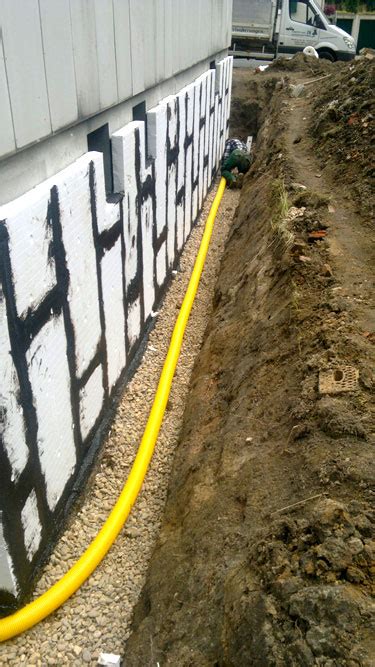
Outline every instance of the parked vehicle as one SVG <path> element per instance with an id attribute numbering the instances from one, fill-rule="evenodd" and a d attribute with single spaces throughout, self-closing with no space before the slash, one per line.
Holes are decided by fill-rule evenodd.
<path id="1" fill-rule="evenodd" d="M 259 58 L 271 60 L 281 54 L 292 55 L 308 46 L 313 46 L 321 57 L 332 61 L 353 59 L 356 52 L 356 47 L 354 39 L 342 29 L 330 24 L 316 1 L 312 0 L 233 0 L 232 39 L 232 47 L 231 52 L 234 56 Z"/>

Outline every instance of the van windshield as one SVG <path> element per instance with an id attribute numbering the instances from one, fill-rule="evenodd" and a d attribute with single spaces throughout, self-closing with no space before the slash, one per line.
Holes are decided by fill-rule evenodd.
<path id="1" fill-rule="evenodd" d="M 320 15 L 311 3 L 310 0 L 289 0 L 289 14 L 291 19 L 295 21 L 321 29 L 325 29 L 323 22 Z"/>

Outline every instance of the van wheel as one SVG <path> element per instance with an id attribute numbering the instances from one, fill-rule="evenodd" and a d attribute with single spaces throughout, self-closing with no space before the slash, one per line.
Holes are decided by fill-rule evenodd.
<path id="1" fill-rule="evenodd" d="M 328 60 L 331 62 L 335 62 L 336 60 L 335 56 L 331 51 L 327 50 L 318 50 L 319 58 L 323 59 Z"/>

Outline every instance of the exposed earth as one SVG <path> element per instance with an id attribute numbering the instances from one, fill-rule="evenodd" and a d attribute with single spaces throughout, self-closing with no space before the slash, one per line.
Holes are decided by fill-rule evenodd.
<path id="1" fill-rule="evenodd" d="M 350 64 L 333 64 L 299 56 L 287 64 L 276 62 L 263 73 L 235 69 L 230 136 L 256 136 L 254 164 L 245 178 L 236 215 L 228 237 L 215 292 L 213 312 L 193 374 L 179 445 L 175 457 L 164 521 L 124 653 L 125 667 L 152 665 L 194 666 L 369 666 L 375 664 L 374 576 L 375 572 L 374 447 L 375 333 L 374 244 L 374 104 L 375 62 L 365 58 Z"/>

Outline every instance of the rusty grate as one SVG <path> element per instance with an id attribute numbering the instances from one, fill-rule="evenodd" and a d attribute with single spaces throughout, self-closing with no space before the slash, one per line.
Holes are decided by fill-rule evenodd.
<path id="1" fill-rule="evenodd" d="M 329 371 L 323 371 L 319 373 L 319 392 L 322 394 L 334 394 L 356 390 L 358 387 L 358 381 L 359 373 L 356 368 L 349 366 L 342 366 Z"/>

